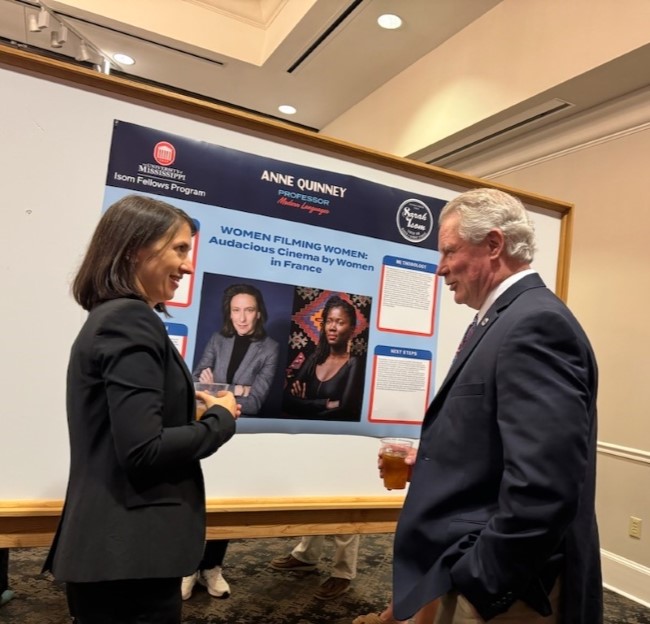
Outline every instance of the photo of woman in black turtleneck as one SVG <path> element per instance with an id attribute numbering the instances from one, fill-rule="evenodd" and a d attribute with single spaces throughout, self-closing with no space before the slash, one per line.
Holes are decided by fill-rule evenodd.
<path id="1" fill-rule="evenodd" d="M 241 406 L 242 416 L 254 416 L 258 413 L 268 395 L 276 371 L 278 360 L 278 343 L 267 335 L 264 325 L 267 320 L 267 312 L 262 293 L 252 284 L 241 283 L 228 286 L 224 291 L 222 302 L 223 324 L 220 331 L 213 334 L 207 344 L 202 356 L 195 367 L 193 373 L 194 381 L 227 383 Z"/>

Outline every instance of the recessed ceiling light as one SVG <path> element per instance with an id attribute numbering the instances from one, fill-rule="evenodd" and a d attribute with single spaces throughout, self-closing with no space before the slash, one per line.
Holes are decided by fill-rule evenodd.
<path id="1" fill-rule="evenodd" d="M 384 14 L 379 17 L 377 21 L 380 27 L 391 30 L 400 28 L 402 24 L 402 20 L 399 16 L 392 14 Z"/>
<path id="2" fill-rule="evenodd" d="M 290 105 L 279 105 L 278 110 L 284 114 L 291 115 L 295 114 L 298 110 L 296 108 Z"/>
<path id="3" fill-rule="evenodd" d="M 136 62 L 135 61 L 131 56 L 121 53 L 117 53 L 113 55 L 114 60 L 119 63 L 125 65 L 132 65 Z"/>

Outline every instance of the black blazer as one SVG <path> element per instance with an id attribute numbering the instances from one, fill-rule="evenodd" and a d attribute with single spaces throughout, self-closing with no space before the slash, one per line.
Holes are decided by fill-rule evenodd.
<path id="1" fill-rule="evenodd" d="M 199 460 L 212 454 L 235 433 L 235 420 L 223 407 L 212 407 L 201 421 L 195 421 L 195 401 L 191 374 L 168 337 L 162 321 L 146 303 L 135 299 L 119 299 L 98 305 L 89 315 L 72 348 L 67 376 L 67 408 L 71 455 L 69 480 L 62 518 L 45 565 L 59 581 L 90 582 L 129 579 L 181 577 L 194 572 L 202 556 L 205 533 L 205 491 Z"/>
<path id="2" fill-rule="evenodd" d="M 566 306 L 546 288 L 537 273 L 522 278 L 503 293 L 489 310 L 453 364 L 425 416 L 416 463 L 395 538 L 394 569 L 395 612 L 397 619 L 406 619 L 426 603 L 453 589 L 465 596 L 486 621 L 505 610 L 519 598 L 544 615 L 550 610 L 547 594 L 558 575 L 562 574 L 562 622 L 574 624 L 597 624 L 602 621 L 602 596 L 598 533 L 595 516 L 596 414 L 597 367 L 587 336 Z"/>

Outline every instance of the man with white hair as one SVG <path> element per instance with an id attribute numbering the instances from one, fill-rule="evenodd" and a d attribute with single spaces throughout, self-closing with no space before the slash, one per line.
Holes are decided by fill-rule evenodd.
<path id="1" fill-rule="evenodd" d="M 517 198 L 496 189 L 477 189 L 460 194 L 443 208 L 439 222 L 439 275 L 452 292 L 456 303 L 476 309 L 478 314 L 425 416 L 410 486 L 396 532 L 394 558 L 394 617 L 403 621 L 440 596 L 436 624 L 472 624 L 481 622 L 591 624 L 602 623 L 602 594 L 598 533 L 594 508 L 595 486 L 597 365 L 589 340 L 571 312 L 546 286 L 530 265 L 535 251 L 534 230 L 524 206 Z"/>

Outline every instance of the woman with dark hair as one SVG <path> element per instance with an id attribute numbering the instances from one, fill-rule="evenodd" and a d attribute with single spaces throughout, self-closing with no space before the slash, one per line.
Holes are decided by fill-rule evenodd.
<path id="1" fill-rule="evenodd" d="M 300 368 L 293 379 L 288 380 L 284 395 L 283 408 L 287 414 L 306 419 L 349 421 L 359 421 L 363 392 L 363 367 L 361 359 L 350 355 L 349 345 L 354 333 L 357 321 L 356 310 L 353 305 L 338 295 L 333 295 L 327 301 L 323 310 L 319 341 L 315 351 Z"/>
<path id="2" fill-rule="evenodd" d="M 267 397 L 276 371 L 278 358 L 278 343 L 266 335 L 265 324 L 268 317 L 263 295 L 253 284 L 232 284 L 225 289 L 222 300 L 222 313 L 223 323 L 220 331 L 212 335 L 193 373 L 195 381 L 226 383 L 234 394 L 244 416 L 257 415 Z M 209 540 L 206 544 L 204 555 L 196 572 L 182 579 L 182 600 L 189 599 L 197 582 L 205 586 L 210 595 L 221 598 L 230 596 L 230 588 L 222 573 L 223 562 L 229 540 Z"/>
<path id="3" fill-rule="evenodd" d="M 159 624 L 181 623 L 181 578 L 195 569 L 203 551 L 205 530 L 205 494 L 200 460 L 211 455 L 234 435 L 238 409 L 232 392 L 217 397 L 194 391 L 191 376 L 155 310 L 166 314 L 165 302 L 172 299 L 181 279 L 194 271 L 189 255 L 195 224 L 184 212 L 164 202 L 133 194 L 114 203 L 101 218 L 71 288 L 75 299 L 89 314 L 72 347 L 67 374 L 67 410 L 70 445 L 70 470 L 64 512 L 43 570 L 51 570 L 58 581 L 65 581 L 69 609 L 78 624 L 155 622 Z M 195 402 L 197 397 L 209 407 L 200 421 L 195 419 Z"/>
<path id="4" fill-rule="evenodd" d="M 222 302 L 222 313 L 223 323 L 220 331 L 213 334 L 193 372 L 193 376 L 196 381 L 226 383 L 237 398 L 243 416 L 254 416 L 258 413 L 267 397 L 277 368 L 278 354 L 278 343 L 267 335 L 264 325 L 268 318 L 266 308 L 262 294 L 255 286 L 241 283 L 229 286 L 224 291 Z"/>

